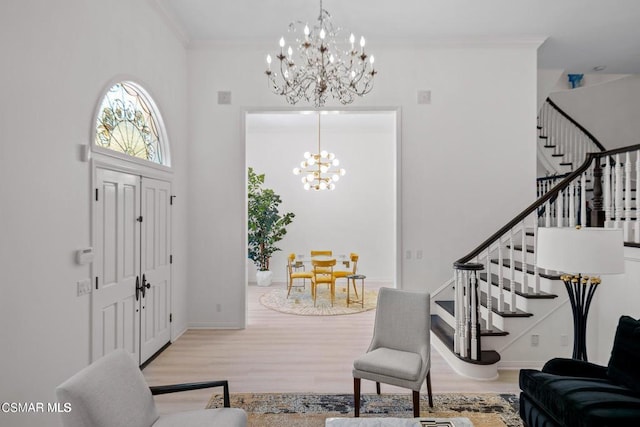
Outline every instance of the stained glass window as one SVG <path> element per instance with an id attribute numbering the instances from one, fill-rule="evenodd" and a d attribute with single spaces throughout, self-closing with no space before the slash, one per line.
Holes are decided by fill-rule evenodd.
<path id="1" fill-rule="evenodd" d="M 110 88 L 101 103 L 96 121 L 96 135 L 95 142 L 96 146 L 113 150 L 131 156 L 160 164 L 166 164 L 166 159 L 156 118 L 149 101 L 145 98 L 140 89 L 130 82 L 119 82 Z"/>

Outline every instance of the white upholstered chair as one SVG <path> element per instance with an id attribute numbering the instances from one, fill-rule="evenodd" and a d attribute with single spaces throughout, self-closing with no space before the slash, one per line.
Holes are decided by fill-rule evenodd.
<path id="1" fill-rule="evenodd" d="M 420 416 L 419 400 L 421 387 L 426 378 L 429 406 L 433 407 L 430 376 L 430 294 L 424 293 L 412 292 L 382 287 L 379 291 L 373 338 L 367 353 L 355 360 L 353 371 L 355 416 L 359 417 L 360 407 L 360 393 L 361 379 L 375 381 L 377 393 L 380 394 L 380 383 L 411 389 L 413 393 L 413 413 L 415 418 Z"/>
<path id="2" fill-rule="evenodd" d="M 247 422 L 247 416 L 244 410 L 229 407 L 229 393 L 227 381 L 218 381 L 149 387 L 136 363 L 126 350 L 116 350 L 103 357 L 74 375 L 56 388 L 56 396 L 60 403 L 70 403 L 72 411 L 62 414 L 63 426 L 68 427 L 178 427 L 200 426 L 245 427 Z M 224 408 L 208 409 L 181 412 L 159 416 L 152 395 L 205 388 L 223 386 Z"/>

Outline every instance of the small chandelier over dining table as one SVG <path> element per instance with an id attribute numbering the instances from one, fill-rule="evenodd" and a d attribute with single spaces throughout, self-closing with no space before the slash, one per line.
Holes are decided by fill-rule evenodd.
<path id="1" fill-rule="evenodd" d="M 338 168 L 340 163 L 334 154 L 321 149 L 321 115 L 319 112 L 318 117 L 318 149 L 316 153 L 304 152 L 304 159 L 299 166 L 293 169 L 294 175 L 302 175 L 302 182 L 305 190 L 313 190 L 318 191 L 335 189 L 335 184 L 340 178 L 346 174 L 345 168 Z"/>
<path id="2" fill-rule="evenodd" d="M 280 51 L 275 57 L 279 60 L 278 71 L 272 71 L 271 67 L 272 59 L 271 55 L 267 55 L 267 69 L 265 73 L 274 93 L 285 96 L 288 103 L 294 105 L 302 98 L 318 107 L 324 106 L 329 93 L 343 105 L 352 103 L 355 95 L 362 96 L 370 92 L 373 86 L 373 80 L 377 72 L 373 67 L 374 56 L 365 54 L 365 40 L 362 36 L 359 41 L 359 50 L 355 45 L 356 38 L 352 32 L 345 50 L 337 40 L 339 29 L 333 26 L 330 15 L 322 6 L 322 0 L 320 0 L 320 13 L 317 24 L 311 28 L 305 23 L 301 32 L 296 26 L 302 26 L 302 21 L 292 22 L 289 26 L 289 32 L 294 41 L 287 44 L 283 36 L 279 41 Z"/>

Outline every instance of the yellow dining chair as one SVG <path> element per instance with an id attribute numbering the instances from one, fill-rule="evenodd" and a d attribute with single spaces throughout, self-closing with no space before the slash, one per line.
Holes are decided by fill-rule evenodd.
<path id="1" fill-rule="evenodd" d="M 288 257 L 288 277 L 289 275 L 287 298 L 288 298 L 295 279 L 303 279 L 303 287 L 306 279 L 312 280 L 313 276 L 312 272 L 301 271 L 303 272 L 294 271 L 294 269 L 297 265 L 295 261 L 295 254 L 291 253 Z"/>
<path id="2" fill-rule="evenodd" d="M 312 265 L 313 267 L 311 283 L 312 296 L 314 301 L 314 307 L 316 306 L 317 290 L 317 286 L 320 284 L 327 284 L 329 287 L 331 298 L 331 305 L 333 306 L 335 294 L 335 280 L 333 276 L 333 268 L 336 263 L 336 259 L 324 260 L 312 260 Z"/>
<path id="3" fill-rule="evenodd" d="M 349 275 L 356 274 L 357 268 L 357 263 L 359 258 L 358 254 L 354 253 L 350 253 L 350 260 L 352 264 L 352 270 L 342 270 L 334 271 L 333 274 L 335 280 L 341 278 L 345 278 Z M 352 282 L 356 298 L 358 298 L 358 296 L 355 279 Z M 349 279 L 347 279 L 347 286 L 349 286 Z"/>
<path id="4" fill-rule="evenodd" d="M 312 258 L 317 256 L 332 257 L 332 251 L 330 250 L 311 250 L 310 253 Z M 326 271 L 328 271 L 328 269 L 323 269 Z"/>
<path id="5" fill-rule="evenodd" d="M 327 251 L 323 250 L 311 250 L 310 253 L 311 253 L 311 257 L 320 256 L 332 256 L 332 251 L 330 250 Z"/>

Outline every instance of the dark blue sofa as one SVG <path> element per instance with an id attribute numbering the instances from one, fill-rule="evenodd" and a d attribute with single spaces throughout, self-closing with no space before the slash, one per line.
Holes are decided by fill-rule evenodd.
<path id="1" fill-rule="evenodd" d="M 640 427 L 640 322 L 628 316 L 621 316 L 617 329 L 610 360 L 607 367 L 577 360 L 557 358 L 547 362 L 541 371 L 528 369 L 521 370 L 519 380 L 521 392 L 520 397 L 520 415 L 526 427 Z"/>

